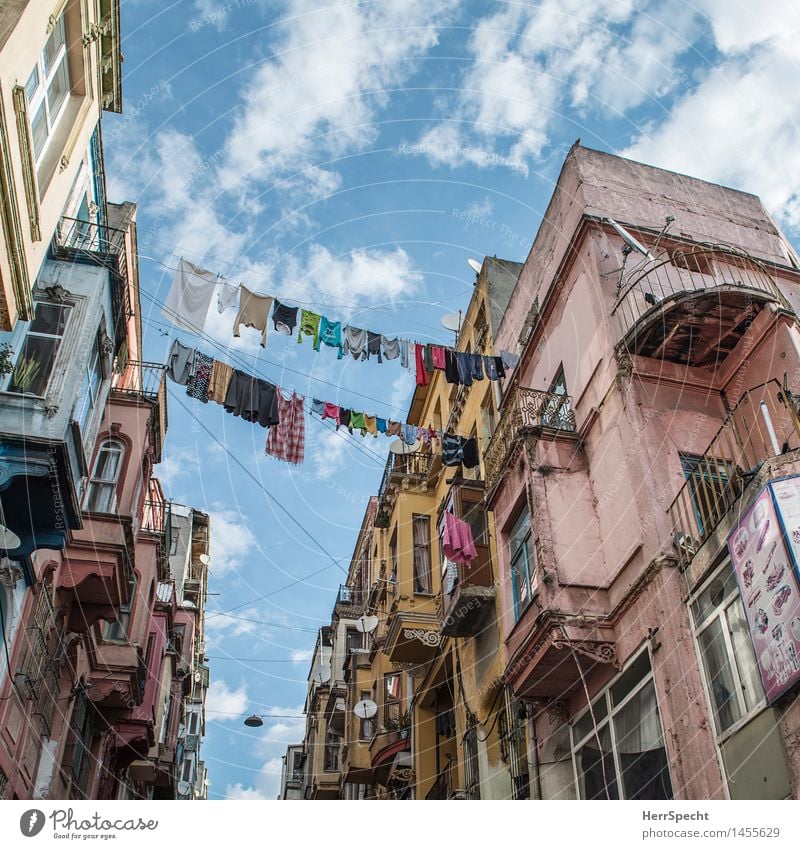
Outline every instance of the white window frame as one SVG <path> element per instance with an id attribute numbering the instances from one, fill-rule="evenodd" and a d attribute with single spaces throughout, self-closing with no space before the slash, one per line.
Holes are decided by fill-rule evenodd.
<path id="1" fill-rule="evenodd" d="M 761 698 L 757 700 L 752 708 L 747 709 L 739 667 L 738 656 L 733 646 L 728 626 L 727 613 L 731 606 L 737 603 L 743 605 L 737 581 L 733 580 L 733 589 L 725 595 L 714 611 L 705 618 L 699 626 L 696 622 L 693 605 L 715 580 L 718 580 L 725 570 L 733 568 L 729 557 L 727 555 L 722 562 L 691 596 L 688 606 L 692 624 L 692 631 L 700 669 L 703 686 L 712 719 L 717 744 L 721 745 L 768 706 L 754 652 L 755 673 L 754 677 L 760 688 Z M 700 641 L 700 634 L 709 628 L 716 619 L 720 621 L 728 663 L 734 685 L 734 692 L 739 708 L 740 718 L 721 731 L 717 726 L 715 703 Z M 741 612 L 745 622 L 747 622 L 743 607 Z"/>
<path id="2" fill-rule="evenodd" d="M 80 395 L 73 415 L 79 426 L 82 438 L 85 437 L 88 425 L 102 391 L 102 386 L 106 376 L 105 372 L 99 331 L 95 335 L 89 359 L 84 368 L 84 379 Z"/>
<path id="3" fill-rule="evenodd" d="M 70 100 L 71 86 L 67 50 L 67 37 L 66 14 L 62 13 L 48 39 L 48 43 L 55 37 L 60 39 L 51 67 L 47 68 L 45 60 L 46 52 L 46 45 L 42 50 L 26 82 L 25 88 L 28 99 L 31 131 L 31 137 L 34 138 L 34 124 L 39 112 L 43 110 L 46 131 L 46 135 L 40 151 L 36 153 L 34 144 L 34 154 L 37 167 L 41 164 L 59 121 L 63 114 Z M 49 99 L 50 89 L 62 68 L 66 78 L 65 94 L 55 113 L 51 114 Z M 31 84 L 35 78 L 35 86 Z"/>
<path id="4" fill-rule="evenodd" d="M 112 513 L 117 512 L 117 488 L 125 457 L 125 445 L 120 440 L 112 438 L 106 438 L 101 441 L 87 485 L 84 505 L 84 509 L 91 510 L 90 504 L 94 487 L 113 487 L 111 503 L 108 510 L 103 512 Z M 112 446 L 118 449 L 119 458 L 117 463 L 115 475 L 113 481 L 97 477 L 97 471 L 101 456 L 104 451 L 109 450 Z"/>
<path id="5" fill-rule="evenodd" d="M 577 798 L 582 799 L 580 772 L 578 764 L 578 756 L 583 746 L 595 737 L 607 725 L 611 742 L 609 755 L 613 758 L 617 791 L 619 800 L 626 800 L 623 776 L 623 771 L 620 767 L 614 717 L 624 710 L 631 700 L 651 682 L 655 690 L 657 713 L 662 742 L 666 751 L 666 742 L 661 714 L 658 704 L 658 691 L 655 685 L 652 657 L 648 648 L 646 647 L 634 655 L 617 675 L 591 699 L 592 710 L 601 699 L 605 700 L 606 712 L 602 719 L 596 724 L 592 723 L 592 729 L 578 740 L 575 736 L 575 728 L 578 722 L 590 713 L 589 705 L 570 723 L 570 739 L 574 786 Z M 618 704 L 613 705 L 610 696 L 611 690 L 634 664 L 645 654 L 649 657 L 649 672 L 640 679 Z M 668 760 L 667 769 L 674 798 L 675 788 Z"/>
<path id="6" fill-rule="evenodd" d="M 536 590 L 534 553 L 532 549 L 532 520 L 528 506 L 526 501 L 510 526 L 506 536 L 506 543 L 508 552 L 509 574 L 511 586 L 514 616 L 515 622 L 519 620 L 530 605 Z M 523 561 L 525 585 L 527 590 L 527 596 L 523 604 L 518 596 L 517 586 L 514 577 L 515 564 Z M 526 514 L 528 518 L 528 531 L 512 552 L 511 548 L 511 542 L 519 525 Z"/>

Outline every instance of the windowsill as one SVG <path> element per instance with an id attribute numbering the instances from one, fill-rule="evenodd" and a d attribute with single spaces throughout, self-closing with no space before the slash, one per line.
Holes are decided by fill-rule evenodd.
<path id="1" fill-rule="evenodd" d="M 716 739 L 719 746 L 723 745 L 734 736 L 748 724 L 769 708 L 764 698 L 760 703 L 747 714 L 732 725 L 728 727 L 725 731 L 717 735 Z"/>

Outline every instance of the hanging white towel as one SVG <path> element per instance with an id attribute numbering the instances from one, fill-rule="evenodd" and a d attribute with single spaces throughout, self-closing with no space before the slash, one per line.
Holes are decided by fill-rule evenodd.
<path id="1" fill-rule="evenodd" d="M 174 326 L 197 332 L 203 329 L 217 279 L 216 274 L 196 266 L 187 260 L 181 258 L 168 296 L 162 313 Z"/>
<path id="2" fill-rule="evenodd" d="M 238 305 L 239 287 L 230 283 L 224 278 L 219 278 L 220 287 L 217 300 L 217 308 L 219 313 L 223 313 L 227 309 Z"/>

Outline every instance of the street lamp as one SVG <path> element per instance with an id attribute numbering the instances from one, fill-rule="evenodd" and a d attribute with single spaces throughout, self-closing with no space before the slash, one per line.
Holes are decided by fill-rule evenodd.
<path id="1" fill-rule="evenodd" d="M 253 714 L 244 720 L 244 725 L 252 728 L 262 727 L 264 723 L 261 717 L 257 714 Z"/>

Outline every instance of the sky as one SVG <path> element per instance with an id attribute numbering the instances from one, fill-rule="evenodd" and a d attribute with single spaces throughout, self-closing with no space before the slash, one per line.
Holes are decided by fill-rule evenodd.
<path id="1" fill-rule="evenodd" d="M 583 144 L 758 194 L 797 247 L 800 234 L 800 37 L 800 6 L 792 0 L 637 0 L 544 0 L 537 2 L 253 0 L 129 0 L 122 4 L 124 114 L 105 116 L 103 128 L 110 200 L 137 202 L 145 359 L 162 363 L 173 337 L 309 398 L 320 398 L 387 418 L 405 419 L 413 382 L 397 363 L 338 361 L 334 352 L 271 333 L 264 350 L 254 329 L 232 338 L 233 312 L 209 311 L 203 338 L 174 330 L 161 312 L 180 256 L 253 289 L 383 334 L 442 344 L 453 341 L 440 319 L 467 306 L 475 277 L 465 260 L 489 255 L 524 262 L 566 154 L 578 137 Z M 296 468 L 264 455 L 265 430 L 189 399 L 172 385 L 169 400 L 169 431 L 158 475 L 170 497 L 210 513 L 213 527 L 207 649 L 211 674 L 203 755 L 210 771 L 210 799 L 274 799 L 279 792 L 281 759 L 287 743 L 301 741 L 308 662 L 319 626 L 328 623 L 336 592 L 345 575 L 368 497 L 378 490 L 389 440 L 353 437 L 307 420 L 305 463 Z M 249 713 L 266 715 L 260 730 L 242 726 Z"/>

